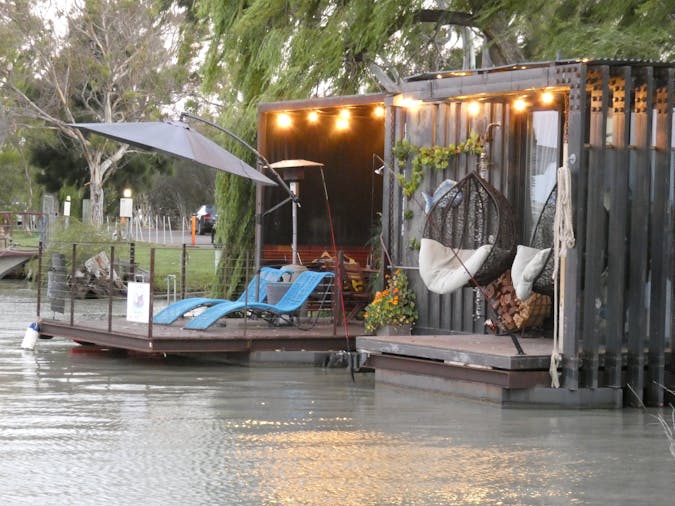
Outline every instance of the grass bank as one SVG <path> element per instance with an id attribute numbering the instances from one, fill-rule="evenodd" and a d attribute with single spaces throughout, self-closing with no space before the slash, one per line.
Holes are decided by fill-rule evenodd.
<path id="1" fill-rule="evenodd" d="M 66 269 L 68 273 L 72 270 L 73 247 L 75 244 L 76 268 L 81 268 L 86 260 L 101 252 L 105 252 L 110 259 L 112 246 L 114 250 L 116 270 L 122 271 L 129 265 L 131 254 L 130 242 L 110 240 L 108 235 L 91 227 L 71 222 L 67 228 L 60 228 L 51 234 L 50 240 L 43 253 L 42 275 L 46 277 L 53 254 L 61 254 L 65 257 Z M 134 259 L 138 268 L 146 273 L 150 271 L 151 249 L 155 249 L 154 281 L 155 291 L 161 293 L 166 291 L 168 277 L 176 276 L 177 290 L 180 291 L 182 256 L 183 246 L 168 246 L 145 242 L 134 242 Z M 211 292 L 216 272 L 215 256 L 217 251 L 211 246 L 186 247 L 185 272 L 185 289 L 188 294 L 207 294 Z M 13 241 L 14 247 L 22 249 L 39 247 L 40 233 L 22 233 L 16 235 Z M 39 262 L 33 261 L 28 267 L 32 273 L 37 272 Z"/>

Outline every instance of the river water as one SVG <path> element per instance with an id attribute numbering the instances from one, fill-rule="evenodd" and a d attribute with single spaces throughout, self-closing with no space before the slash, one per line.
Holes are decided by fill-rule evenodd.
<path id="1" fill-rule="evenodd" d="M 35 313 L 35 293 L 20 282 L 0 281 L 0 498 L 2 505 L 351 505 L 534 504 L 541 505 L 594 504 L 672 504 L 675 491 L 675 462 L 654 410 L 586 411 L 504 410 L 492 405 L 374 383 L 373 374 L 357 374 L 354 382 L 344 369 L 257 367 L 245 368 L 178 358 L 152 359 L 88 350 L 61 339 L 40 340 L 34 352 L 19 349 L 23 334 Z"/>

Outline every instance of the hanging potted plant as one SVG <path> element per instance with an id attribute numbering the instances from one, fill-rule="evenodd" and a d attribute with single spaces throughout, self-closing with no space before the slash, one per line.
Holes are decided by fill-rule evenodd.
<path id="1" fill-rule="evenodd" d="M 412 327 L 418 318 L 415 293 L 410 289 L 407 277 L 402 271 L 396 270 L 391 276 L 387 275 L 387 285 L 384 290 L 377 292 L 374 298 L 365 310 L 365 328 L 367 332 L 385 335 L 393 335 L 410 334 Z"/>

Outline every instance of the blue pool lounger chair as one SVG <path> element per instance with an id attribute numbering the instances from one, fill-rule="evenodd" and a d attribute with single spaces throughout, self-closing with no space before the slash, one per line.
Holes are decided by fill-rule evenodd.
<path id="1" fill-rule="evenodd" d="M 291 285 L 287 291 L 275 305 L 259 302 L 252 302 L 224 303 L 213 305 L 187 323 L 184 328 L 194 330 L 205 330 L 221 318 L 229 314 L 245 310 L 249 310 L 255 313 L 270 313 L 277 316 L 286 315 L 291 315 L 301 308 L 319 284 L 327 277 L 334 277 L 332 272 L 303 271 Z"/>
<path id="2" fill-rule="evenodd" d="M 252 279 L 247 288 L 234 302 L 226 299 L 217 299 L 205 297 L 196 297 L 188 298 L 175 302 L 158 312 L 153 318 L 153 324 L 170 325 L 188 312 L 202 306 L 211 306 L 218 304 L 244 302 L 247 295 L 249 302 L 263 302 L 266 297 L 266 286 L 268 281 L 277 281 L 283 275 L 292 271 L 281 269 L 276 269 L 268 267 L 262 267 L 259 277 L 258 274 Z M 258 287 L 258 281 L 261 285 Z"/>

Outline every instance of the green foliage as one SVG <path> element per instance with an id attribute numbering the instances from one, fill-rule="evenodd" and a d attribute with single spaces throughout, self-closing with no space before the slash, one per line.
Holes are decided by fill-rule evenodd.
<path id="1" fill-rule="evenodd" d="M 393 151 L 400 167 L 405 167 L 407 161 L 411 158 L 411 167 L 410 176 L 406 177 L 404 173 L 397 174 L 396 177 L 406 198 L 410 198 L 419 187 L 424 178 L 425 171 L 433 169 L 439 171 L 447 168 L 451 159 L 462 154 L 480 155 L 484 150 L 484 146 L 480 137 L 475 131 L 471 131 L 469 137 L 464 141 L 456 145 L 423 147 L 413 145 L 404 139 L 396 143 Z"/>
<path id="2" fill-rule="evenodd" d="M 53 223 L 50 229 L 50 240 L 43 254 L 45 261 L 50 262 L 53 254 L 63 254 L 66 261 L 66 272 L 70 272 L 72 265 L 72 258 L 73 244 L 76 244 L 76 267 L 80 266 L 89 258 L 104 250 L 109 255 L 111 245 L 115 244 L 109 235 L 100 228 L 88 224 L 84 224 L 80 221 L 71 217 L 67 225 L 62 219 Z M 86 237 L 86 242 L 82 241 Z"/>
<path id="3" fill-rule="evenodd" d="M 406 325 L 414 325 L 418 318 L 415 294 L 409 286 L 407 276 L 401 270 L 397 270 L 391 275 L 386 277 L 387 285 L 384 290 L 377 292 L 371 302 L 365 309 L 365 330 L 372 333 L 382 326 L 389 325 L 399 326 Z"/>
<path id="4" fill-rule="evenodd" d="M 36 170 L 23 155 L 23 152 L 16 147 L 10 144 L 5 144 L 0 152 L 0 210 L 5 211 L 20 211 L 33 209 L 38 199 L 39 194 L 38 190 L 33 188 L 33 180 L 36 174 Z"/>
<path id="5" fill-rule="evenodd" d="M 246 269 L 253 266 L 254 259 L 252 254 L 254 243 L 254 229 L 255 223 L 254 214 L 255 187 L 249 180 L 236 176 L 223 174 L 218 176 L 216 186 L 216 200 L 219 217 L 216 234 L 216 242 L 223 245 L 222 250 L 222 257 L 228 259 L 227 264 L 223 261 L 219 266 L 216 278 L 212 287 L 212 292 L 230 299 L 235 295 L 240 284 L 246 273 Z"/>
<path id="6" fill-rule="evenodd" d="M 554 2 L 543 2 L 533 10 L 534 14 L 524 28 L 526 35 L 524 47 L 534 58 L 553 59 L 559 51 L 568 57 L 652 59 L 662 61 L 671 61 L 675 56 L 675 19 L 672 2 L 660 0 L 563 0 Z"/>

